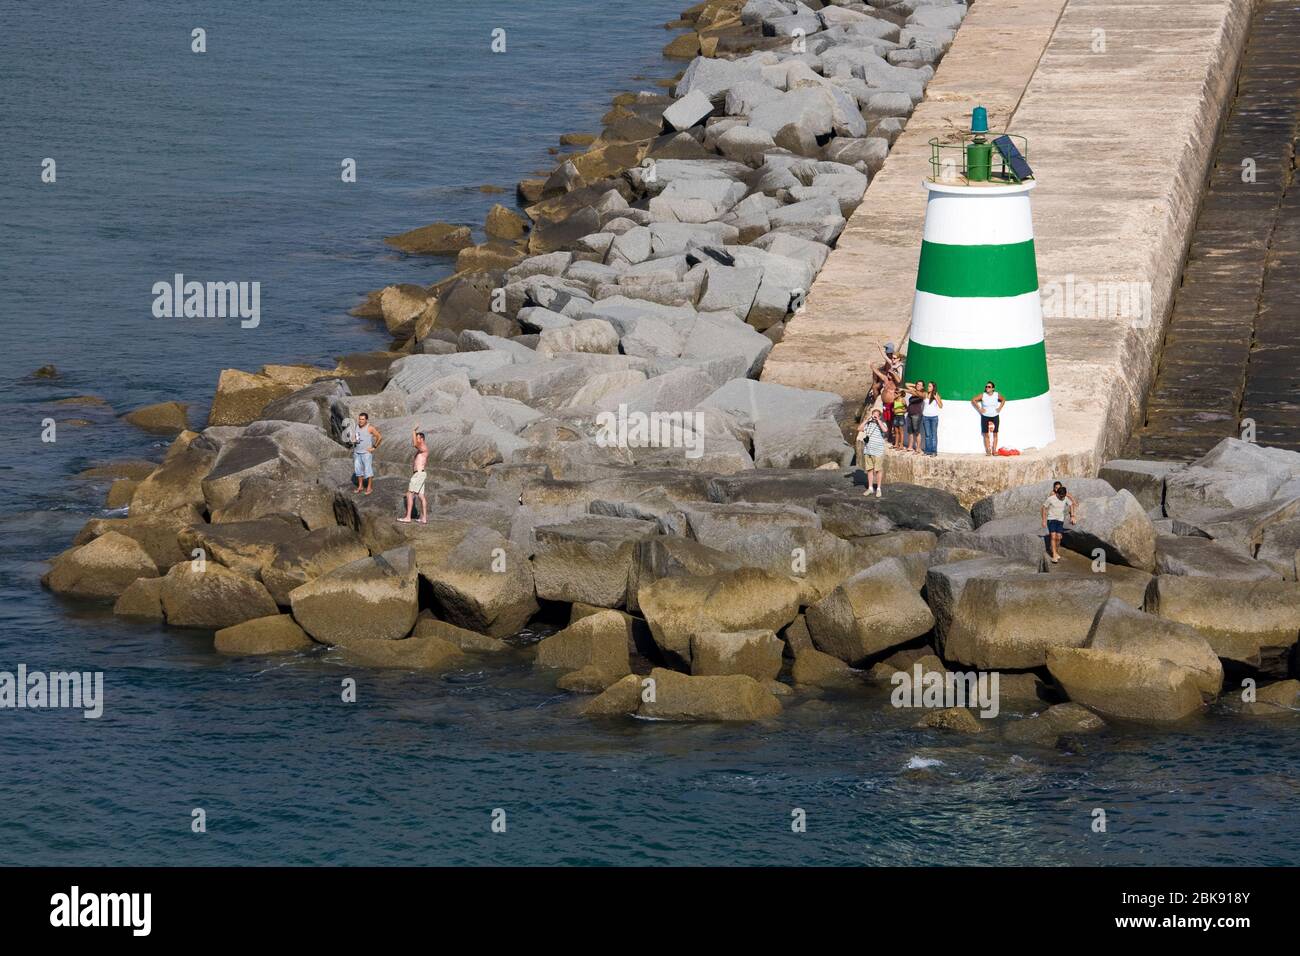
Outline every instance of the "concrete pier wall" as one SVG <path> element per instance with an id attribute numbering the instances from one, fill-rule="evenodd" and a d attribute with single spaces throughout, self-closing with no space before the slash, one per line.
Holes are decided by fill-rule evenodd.
<path id="1" fill-rule="evenodd" d="M 1137 420 L 1149 385 L 1220 125 L 1249 26 L 1254 0 L 976 0 L 932 83 L 833 251 L 801 314 L 795 317 L 765 366 L 763 380 L 833 390 L 851 400 L 863 397 L 881 342 L 903 340 L 909 324 L 923 224 L 931 136 L 952 136 L 965 128 L 974 105 L 988 107 L 991 127 L 1025 135 L 1039 186 L 1032 195 L 1040 284 L 1045 290 L 1045 332 L 1057 437 L 1051 446 L 1006 459 L 941 453 L 936 459 L 895 453 L 887 458 L 887 479 L 942 485 L 967 502 L 1004 487 L 1055 475 L 1093 474 L 1103 460 L 1117 455 Z M 972 396 L 948 395 L 945 400 L 965 402 Z"/>

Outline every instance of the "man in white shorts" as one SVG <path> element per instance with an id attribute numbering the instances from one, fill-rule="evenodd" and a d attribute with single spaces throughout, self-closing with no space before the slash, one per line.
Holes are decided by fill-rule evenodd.
<path id="1" fill-rule="evenodd" d="M 406 506 L 406 515 L 398 521 L 405 523 L 411 522 L 414 503 L 417 495 L 420 501 L 421 515 L 418 523 L 427 523 L 427 501 L 425 492 L 426 468 L 429 453 L 425 435 L 417 426 L 413 430 L 412 441 L 416 452 L 413 459 L 412 473 L 405 496 Z"/>

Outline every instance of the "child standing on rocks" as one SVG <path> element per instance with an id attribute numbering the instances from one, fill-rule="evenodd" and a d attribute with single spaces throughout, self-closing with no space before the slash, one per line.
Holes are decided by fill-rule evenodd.
<path id="1" fill-rule="evenodd" d="M 427 523 L 427 501 L 425 491 L 426 474 L 425 470 L 429 453 L 425 435 L 417 426 L 413 430 L 412 441 L 416 452 L 413 459 L 412 473 L 405 496 L 406 502 L 406 516 L 397 520 L 406 524 L 412 521 L 412 514 L 415 498 L 419 497 L 421 512 L 419 523 Z"/>

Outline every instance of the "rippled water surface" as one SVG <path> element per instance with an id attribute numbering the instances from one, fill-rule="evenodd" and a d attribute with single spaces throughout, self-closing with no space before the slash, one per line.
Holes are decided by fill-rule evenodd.
<path id="1" fill-rule="evenodd" d="M 0 668 L 103 670 L 108 698 L 100 721 L 64 711 L 0 710 L 0 863 L 257 864 L 284 863 L 862 863 L 867 864 L 1300 863 L 1300 724 L 1291 719 L 1247 723 L 1212 717 L 1173 734 L 1114 729 L 1081 754 L 1013 750 L 914 730 L 915 714 L 893 712 L 880 690 L 842 699 L 793 698 L 773 725 L 742 728 L 580 720 L 576 701 L 533 677 L 523 657 L 443 678 L 350 671 L 326 652 L 275 661 L 225 660 L 212 653 L 209 635 L 120 622 L 102 608 L 56 600 L 37 586 L 43 566 L 101 506 L 105 488 L 71 477 L 96 460 L 160 455 L 163 445 L 116 421 L 114 413 L 164 398 L 188 401 L 199 424 L 220 368 L 319 360 L 383 343 L 374 326 L 345 314 L 364 292 L 392 281 L 430 282 L 450 271 L 446 260 L 401 258 L 382 246 L 381 236 L 439 219 L 479 224 L 491 202 L 513 200 L 478 188 L 512 183 L 553 161 L 546 151 L 563 131 L 595 129 L 612 93 L 670 73 L 657 54 L 681 2 L 287 2 L 269 3 L 5 3 L 0 46 L 0 110 L 6 134 L 0 190 L 0 288 L 5 306 L 6 360 L 0 370 Z M 179 272 L 190 278 L 262 282 L 262 326 L 242 331 L 233 322 L 152 319 L 150 286 Z M 208 54 L 189 53 L 190 29 L 207 29 Z M 56 444 L 38 441 L 43 417 L 61 422 Z M 339 182 L 342 158 L 358 160 L 359 183 Z M 358 702 L 340 702 L 343 677 L 359 678 Z M 507 29 L 507 54 L 489 53 L 490 31 Z M 40 184 L 40 161 L 56 158 L 58 183 Z M 62 377 L 34 382 L 27 373 L 52 361 Z M 193 808 L 207 811 L 208 833 L 190 833 Z M 89 393 L 110 407 L 52 404 Z M 1108 833 L 1090 832 L 1095 807 L 1108 811 Z M 506 809 L 507 833 L 490 832 L 492 809 Z M 807 833 L 791 832 L 791 809 L 807 811 Z"/>

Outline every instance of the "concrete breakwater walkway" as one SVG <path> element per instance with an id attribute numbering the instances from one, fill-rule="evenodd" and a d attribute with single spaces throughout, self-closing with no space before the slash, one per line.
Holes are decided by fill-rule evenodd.
<path id="1" fill-rule="evenodd" d="M 835 390 L 847 399 L 862 398 L 880 342 L 901 341 L 908 327 L 920 248 L 931 137 L 952 135 L 964 129 L 975 104 L 988 107 L 991 125 L 1028 136 L 1030 161 L 1040 180 L 1033 200 L 1040 284 L 1094 291 L 1044 316 L 1057 439 L 1051 446 L 1007 459 L 965 455 L 892 456 L 887 463 L 891 479 L 947 487 L 966 502 L 995 490 L 1060 474 L 1087 474 L 1118 453 L 1141 414 L 1223 111 L 1229 100 L 1252 9 L 1251 0 L 1229 0 L 1096 3 L 1077 0 L 979 0 L 920 103 L 839 240 L 801 314 L 793 318 L 764 368 L 763 381 Z M 1142 289 L 1142 309 L 1117 309 L 1116 297 L 1094 293 L 1116 289 Z M 1110 311 L 1096 309 L 1100 297 Z"/>
<path id="2" fill-rule="evenodd" d="M 1243 426 L 1253 422 L 1257 442 L 1300 450 L 1300 330 L 1293 311 L 1300 292 L 1300 192 L 1296 180 L 1295 160 L 1300 142 L 1300 2 L 1264 2 L 1254 16 L 1232 106 L 1216 149 L 1215 166 L 1202 205 L 1142 426 L 1130 440 L 1129 457 L 1194 459 L 1225 437 L 1238 437 Z"/>

